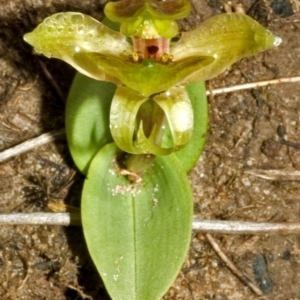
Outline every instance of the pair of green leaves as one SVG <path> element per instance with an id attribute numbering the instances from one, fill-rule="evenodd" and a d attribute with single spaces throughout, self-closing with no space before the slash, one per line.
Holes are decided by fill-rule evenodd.
<path id="1" fill-rule="evenodd" d="M 192 83 L 185 88 L 191 101 L 195 117 L 195 130 L 191 141 L 187 147 L 171 155 L 156 158 L 152 166 L 141 175 L 141 182 L 131 182 L 121 173 L 117 161 L 122 152 L 113 142 L 109 127 L 109 113 L 114 92 L 116 88 L 113 84 L 97 81 L 77 73 L 68 97 L 66 113 L 66 123 L 68 142 L 73 158 L 78 167 L 87 177 L 83 189 L 81 209 L 83 228 L 89 251 L 112 299 L 118 299 L 131 300 L 135 299 L 152 300 L 161 298 L 175 279 L 185 258 L 190 242 L 193 211 L 193 199 L 186 173 L 196 162 L 203 148 L 207 126 L 207 107 L 205 87 L 203 83 Z"/>

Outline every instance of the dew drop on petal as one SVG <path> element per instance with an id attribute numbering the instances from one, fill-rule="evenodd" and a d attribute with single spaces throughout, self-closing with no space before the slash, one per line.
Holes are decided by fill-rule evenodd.
<path id="1" fill-rule="evenodd" d="M 282 43 L 282 39 L 280 37 L 276 36 L 274 39 L 274 44 L 273 42 L 274 46 L 278 46 Z"/>
<path id="2" fill-rule="evenodd" d="M 180 132 L 184 132 L 192 129 L 194 121 L 193 120 L 193 112 L 190 103 L 184 102 L 178 102 L 173 105 L 170 113 L 171 121 L 174 127 L 174 130 Z"/>

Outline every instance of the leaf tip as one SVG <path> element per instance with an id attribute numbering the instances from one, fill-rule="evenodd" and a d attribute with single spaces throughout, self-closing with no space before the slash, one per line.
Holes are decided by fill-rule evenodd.
<path id="1" fill-rule="evenodd" d="M 33 32 L 28 32 L 30 33 L 26 33 L 23 37 L 23 39 L 24 41 L 32 46 L 33 46 L 34 42 L 34 36 Z"/>

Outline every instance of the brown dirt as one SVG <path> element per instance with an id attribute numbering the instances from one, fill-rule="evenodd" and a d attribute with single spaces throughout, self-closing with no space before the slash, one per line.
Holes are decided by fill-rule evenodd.
<path id="1" fill-rule="evenodd" d="M 210 98 L 210 128 L 204 153 L 190 175 L 195 195 L 195 212 L 204 219 L 241 220 L 276 222 L 300 222 L 300 190 L 298 181 L 281 178 L 274 180 L 262 179 L 246 173 L 250 170 L 272 169 L 290 171 L 300 169 L 299 139 L 300 127 L 300 85 L 295 83 L 277 85 L 248 91 L 238 92 Z M 102 1 L 90 0 L 72 0 L 14 1 L 0 0 L 0 150 L 6 149 L 39 134 L 64 127 L 64 104 L 74 71 L 64 63 L 34 55 L 31 48 L 21 39 L 24 33 L 30 31 L 47 16 L 59 11 L 80 11 L 101 19 Z M 273 299 L 277 300 L 300 299 L 300 241 L 298 236 L 215 235 L 216 240 L 237 266 L 263 290 L 264 296 L 260 298 L 244 285 L 230 272 L 208 244 L 203 235 L 194 233 L 189 255 L 176 281 L 164 299 L 200 300 L 205 299 Z M 0 299 L 35 299 L 109 299 L 88 254 L 80 228 L 52 226 L 1 226 L 0 232 Z M 21 211 L 25 212 L 46 211 L 48 201 L 78 206 L 83 177 L 76 173 L 66 143 L 63 139 L 41 147 L 0 164 L 0 212 Z M 240 62 L 209 83 L 212 88 L 283 77 L 299 76 L 300 58 L 300 20 L 299 13 L 292 12 L 287 1 L 244 0 L 245 11 L 284 39 L 282 45 L 278 48 Z M 190 18 L 181 23 L 186 28 L 193 27 L 203 20 L 222 11 L 222 1 L 217 0 L 195 1 L 194 10 Z M 49 71 L 62 92 L 61 97 L 46 75 L 45 69 Z M 282 141 L 279 128 L 285 128 L 285 139 L 293 143 L 287 146 Z M 294 10 L 298 1 L 293 1 Z"/>

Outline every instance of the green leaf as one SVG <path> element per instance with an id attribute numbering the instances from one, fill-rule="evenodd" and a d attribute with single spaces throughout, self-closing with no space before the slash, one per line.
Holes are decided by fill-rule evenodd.
<path id="1" fill-rule="evenodd" d="M 199 27 L 191 31 L 182 33 L 181 39 L 170 48 L 170 53 L 173 57 L 174 62 L 188 59 L 190 57 L 201 57 L 210 56 L 215 59 L 213 63 L 202 68 L 189 75 L 183 82 L 202 81 L 206 80 L 218 75 L 235 62 L 245 57 L 253 56 L 261 52 L 279 45 L 281 43 L 281 39 L 273 34 L 247 15 L 235 13 L 229 14 L 221 14 L 211 18 L 202 23 Z"/>
<path id="2" fill-rule="evenodd" d="M 185 87 L 187 91 L 192 105 L 194 116 L 194 129 L 191 138 L 189 142 L 185 147 L 173 153 L 179 158 L 180 163 L 187 172 L 195 165 L 201 154 L 205 144 L 206 139 L 206 135 L 208 128 L 208 107 L 207 100 L 205 82 L 194 82 L 189 84 Z"/>
<path id="3" fill-rule="evenodd" d="M 91 161 L 101 147 L 110 142 L 112 142 L 112 139 L 109 127 L 109 116 L 111 103 L 116 87 L 114 84 L 106 82 L 97 81 L 87 77 L 79 73 L 77 73 L 69 92 L 66 109 L 66 130 L 69 147 L 74 161 L 78 168 L 82 173 L 86 174 Z"/>
<path id="4" fill-rule="evenodd" d="M 116 164 L 116 157 L 119 151 L 114 144 L 109 144 L 100 150 L 92 162 L 84 186 L 81 206 L 83 229 L 89 251 L 111 297 L 115 300 L 159 300 L 166 292 L 176 277 L 184 261 L 190 243 L 193 208 L 192 194 L 187 177 L 178 160 L 173 154 L 166 157 L 157 157 L 153 165 L 142 176 L 142 183 L 131 183 L 124 176 L 119 174 Z"/>

